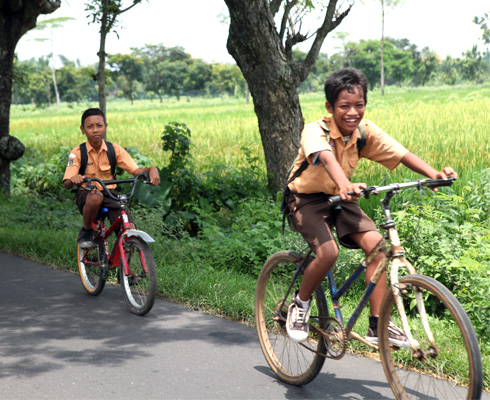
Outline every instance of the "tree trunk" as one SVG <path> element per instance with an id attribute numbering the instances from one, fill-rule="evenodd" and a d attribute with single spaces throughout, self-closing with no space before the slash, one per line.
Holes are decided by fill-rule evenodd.
<path id="1" fill-rule="evenodd" d="M 384 0 L 381 0 L 382 12 L 382 27 L 381 48 L 381 95 L 384 96 L 385 83 L 384 80 Z"/>
<path id="2" fill-rule="evenodd" d="M 102 12 L 100 34 L 100 41 L 99 50 L 97 54 L 99 58 L 98 72 L 97 75 L 98 89 L 99 103 L 99 107 L 106 116 L 106 85 L 105 66 L 106 56 L 105 49 L 106 37 L 109 29 L 108 24 L 108 0 L 103 0 L 102 5 Z"/>
<path id="3" fill-rule="evenodd" d="M 269 179 L 269 187 L 275 192 L 281 189 L 284 183 L 286 175 L 296 155 L 300 145 L 299 138 L 304 125 L 297 89 L 300 83 L 292 72 L 291 67 L 286 60 L 280 39 L 275 29 L 270 11 L 265 1 L 225 0 L 229 8 L 231 18 L 227 48 L 230 54 L 234 57 L 246 80 L 252 97 L 255 111 L 257 116 Z M 271 18 L 263 18 L 264 14 Z"/>
<path id="4" fill-rule="evenodd" d="M 12 98 L 12 77 L 14 53 L 17 44 L 20 38 L 29 30 L 35 27 L 37 17 L 41 14 L 46 14 L 51 13 L 60 7 L 61 0 L 25 0 L 23 1 L 1 1 L 0 4 L 0 140 L 5 137 L 9 137 L 9 123 L 10 109 Z M 0 190 L 6 194 L 10 194 L 10 161 L 0 156 Z"/>
<path id="5" fill-rule="evenodd" d="M 337 0 L 329 0 L 322 26 L 317 31 L 309 52 L 303 61 L 295 62 L 292 58 L 292 47 L 307 38 L 299 33 L 290 32 L 286 34 L 285 24 L 288 19 L 284 17 L 279 32 L 276 28 L 273 15 L 282 9 L 280 0 L 225 0 L 230 16 L 230 23 L 227 49 L 236 61 L 248 85 L 258 120 L 259 129 L 264 150 L 266 164 L 269 177 L 269 187 L 275 193 L 282 189 L 288 172 L 300 146 L 300 136 L 304 123 L 297 90 L 300 85 L 308 76 L 317 58 L 324 40 L 328 33 L 337 27 L 349 12 L 352 6 L 347 6 L 344 12 L 337 11 Z M 283 11 L 288 14 L 297 1 L 288 1 Z"/>

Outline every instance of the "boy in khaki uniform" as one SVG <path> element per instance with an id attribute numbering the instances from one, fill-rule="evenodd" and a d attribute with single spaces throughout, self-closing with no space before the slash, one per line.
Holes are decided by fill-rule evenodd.
<path id="1" fill-rule="evenodd" d="M 350 179 L 361 156 L 380 163 L 391 170 L 401 163 L 416 172 L 431 178 L 458 177 L 454 170 L 447 166 L 440 173 L 405 148 L 370 121 L 363 120 L 367 99 L 368 82 L 364 74 L 353 68 L 346 68 L 333 73 L 325 82 L 326 108 L 331 116 L 305 126 L 301 138 L 301 145 L 291 175 L 298 169 L 306 158 L 309 166 L 288 185 L 291 192 L 288 201 L 291 219 L 316 255 L 305 271 L 299 290 L 295 293 L 288 311 L 287 332 L 293 340 L 300 342 L 307 339 L 311 296 L 317 286 L 321 284 L 330 268 L 336 263 L 338 250 L 328 223 L 334 223 L 340 244 L 349 248 L 361 248 L 367 256 L 382 238 L 374 223 L 361 209 L 357 203 L 362 189 L 368 186 L 364 183 L 351 183 Z M 372 343 L 377 343 L 377 318 L 381 301 L 386 291 L 387 279 L 385 272 L 370 297 L 370 324 L 366 339 Z M 390 342 L 395 345 L 406 347 L 408 343 L 405 333 L 390 322 Z M 327 199 L 333 195 L 339 195 L 345 202 L 334 216 Z M 382 258 L 381 252 L 367 267 L 365 280 L 367 284 Z M 361 123 L 365 126 L 366 142 L 359 155 L 357 142 L 361 137 L 358 127 Z"/>
<path id="2" fill-rule="evenodd" d="M 104 113 L 98 108 L 86 109 L 82 116 L 80 129 L 87 137 L 86 145 L 88 160 L 84 175 L 78 174 L 81 163 L 81 155 L 80 146 L 76 146 L 70 153 L 63 180 L 64 187 L 70 189 L 76 186 L 84 186 L 83 177 L 96 178 L 103 180 L 113 180 L 110 162 L 107 153 L 107 146 L 104 140 L 104 136 L 107 130 L 107 125 Z M 93 240 L 93 231 L 91 227 L 92 222 L 101 206 L 109 208 L 109 219 L 112 223 L 117 219 L 120 213 L 120 204 L 112 199 L 97 184 L 97 190 L 92 192 L 79 188 L 76 194 L 75 201 L 83 217 L 83 226 L 78 237 L 78 242 L 81 248 L 91 248 L 95 247 Z M 117 166 L 134 176 L 144 172 L 149 172 L 151 185 L 159 185 L 160 179 L 158 171 L 155 167 L 145 168 L 139 168 L 130 155 L 119 145 L 113 143 Z M 128 215 L 131 227 L 135 227 L 128 210 Z M 117 185 L 108 185 L 109 190 Z"/>

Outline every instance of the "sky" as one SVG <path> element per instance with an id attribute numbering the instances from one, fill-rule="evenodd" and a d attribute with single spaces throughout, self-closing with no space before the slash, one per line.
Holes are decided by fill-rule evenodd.
<path id="1" fill-rule="evenodd" d="M 200 58 L 207 62 L 234 63 L 226 48 L 228 29 L 227 22 L 221 22 L 228 13 L 224 0 L 146 0 L 120 16 L 119 39 L 113 32 L 107 36 L 106 53 L 129 53 L 132 47 L 142 47 L 146 44 L 161 44 L 166 47 L 182 46 L 193 58 Z M 482 52 L 486 47 L 481 40 L 481 29 L 473 21 L 474 17 L 490 13 L 490 0 L 406 0 L 401 5 L 385 10 L 385 35 L 397 39 L 406 38 L 420 49 L 428 47 L 442 57 L 459 57 L 476 43 Z M 51 54 L 51 42 L 36 39 L 52 37 L 52 47 L 55 55 L 61 54 L 73 61 L 79 60 L 82 66 L 96 63 L 99 44 L 98 25 L 88 23 L 83 0 L 62 0 L 62 6 L 55 12 L 46 16 L 41 16 L 39 20 L 63 17 L 73 18 L 51 32 L 35 30 L 30 31 L 22 37 L 17 46 L 16 52 L 20 60 Z M 342 41 L 333 38 L 335 32 L 348 32 L 347 41 L 358 41 L 362 39 L 381 39 L 381 8 L 379 0 L 356 0 L 353 9 L 340 25 L 325 40 L 322 51 L 331 55 L 339 51 Z M 311 33 L 319 26 L 319 22 L 310 17 L 308 27 Z M 307 51 L 309 44 L 304 44 L 300 50 Z"/>

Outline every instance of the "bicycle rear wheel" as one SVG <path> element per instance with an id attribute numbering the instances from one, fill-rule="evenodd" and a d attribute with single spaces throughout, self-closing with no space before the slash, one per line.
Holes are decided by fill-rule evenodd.
<path id="1" fill-rule="evenodd" d="M 264 265 L 258 278 L 255 297 L 255 317 L 257 333 L 261 348 L 268 363 L 272 369 L 282 381 L 298 386 L 311 382 L 319 373 L 324 363 L 327 347 L 323 339 L 312 332 L 311 324 L 325 329 L 326 321 L 318 317 L 328 317 L 328 310 L 323 289 L 320 285 L 315 292 L 311 305 L 310 330 L 309 338 L 304 342 L 298 343 L 290 339 L 286 331 L 286 325 L 287 313 L 291 295 L 283 305 L 282 304 L 293 276 L 299 265 L 300 257 L 297 253 L 286 251 L 281 251 L 270 257 Z M 291 290 L 291 294 L 298 289 L 301 280 L 299 276 Z"/>
<path id="2" fill-rule="evenodd" d="M 149 247 L 145 241 L 138 237 L 130 237 L 125 244 L 126 256 L 130 272 L 128 276 L 124 274 L 124 268 L 120 266 L 121 287 L 127 304 L 133 314 L 143 315 L 149 312 L 153 306 L 155 300 L 157 287 L 157 274 L 154 259 Z"/>
<path id="3" fill-rule="evenodd" d="M 460 303 L 446 287 L 434 279 L 423 275 L 414 274 L 400 278 L 400 284 L 406 285 L 406 294 L 404 294 L 404 303 L 412 336 L 418 341 L 422 357 L 411 349 L 392 350 L 388 342 L 388 323 L 391 316 L 396 324 L 400 323 L 397 309 L 394 305 L 394 296 L 392 290 L 388 291 L 382 303 L 378 325 L 380 355 L 388 381 L 397 399 L 417 399 L 422 398 L 445 399 L 477 399 L 481 397 L 482 383 L 482 368 L 481 357 L 476 336 L 470 321 Z M 415 294 L 420 291 L 426 311 L 428 324 L 435 340 L 435 350 L 432 346 L 422 326 L 419 309 L 415 305 Z"/>
<path id="4" fill-rule="evenodd" d="M 102 239 L 100 238 L 94 240 L 96 246 L 92 249 L 81 249 L 77 243 L 78 266 L 80 278 L 85 289 L 90 295 L 95 296 L 101 293 L 105 286 L 106 280 L 102 277 L 99 254 L 104 254 L 104 247 Z"/>

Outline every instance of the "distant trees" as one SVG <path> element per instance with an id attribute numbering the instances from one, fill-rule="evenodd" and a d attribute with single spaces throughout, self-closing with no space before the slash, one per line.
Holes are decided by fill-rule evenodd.
<path id="1" fill-rule="evenodd" d="M 107 67 L 105 73 L 107 78 L 108 92 L 110 96 L 125 97 L 132 101 L 137 98 L 157 98 L 162 102 L 164 97 L 199 96 L 236 96 L 245 94 L 245 81 L 237 65 L 214 63 L 207 63 L 200 59 L 193 58 L 181 47 L 167 48 L 160 44 L 158 45 L 147 45 L 141 48 L 133 48 L 129 54 L 119 54 L 107 55 Z M 50 106 L 54 97 L 49 60 L 44 57 L 23 61 L 16 60 L 14 65 L 13 94 L 13 103 L 35 103 L 38 107 Z M 98 99 L 96 76 L 98 70 L 97 65 L 87 66 L 80 66 L 60 55 L 63 66 L 56 70 L 61 101 L 68 102 L 93 101 Z"/>
<path id="2" fill-rule="evenodd" d="M 225 96 L 246 97 L 246 83 L 238 66 L 234 64 L 208 63 L 200 59 L 195 59 L 181 47 L 167 47 L 160 44 L 131 49 L 131 53 L 108 55 L 106 73 L 109 97 L 125 97 L 129 99 L 157 99 L 161 102 L 170 97 L 189 99 L 194 96 Z M 387 37 L 384 43 L 385 81 L 387 85 L 410 85 L 445 84 L 453 85 L 462 82 L 480 82 L 490 78 L 490 54 L 480 52 L 475 46 L 457 58 L 448 57 L 442 60 L 435 51 L 428 48 L 419 49 L 406 39 L 394 39 Z M 362 40 L 358 42 L 346 42 L 335 54 L 320 53 L 307 78 L 299 87 L 298 92 L 322 91 L 326 76 L 337 69 L 349 66 L 356 67 L 365 73 L 369 80 L 371 88 L 380 87 L 380 40 Z M 15 60 L 13 70 L 13 85 L 12 102 L 16 104 L 23 103 L 33 103 L 41 107 L 48 106 L 54 103 L 55 95 L 48 57 L 23 61 Z M 61 101 L 73 103 L 88 101 L 92 102 L 98 99 L 96 75 L 97 65 L 83 66 L 60 55 L 62 66 L 56 70 Z M 307 55 L 296 49 L 292 51 L 293 62 L 301 62 Z"/>

